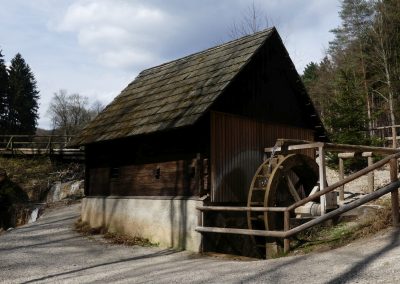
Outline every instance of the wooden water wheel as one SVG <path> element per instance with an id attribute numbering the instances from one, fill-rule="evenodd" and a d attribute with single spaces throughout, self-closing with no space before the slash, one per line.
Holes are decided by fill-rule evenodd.
<path id="1" fill-rule="evenodd" d="M 252 207 L 286 207 L 308 196 L 318 180 L 318 166 L 312 158 L 301 154 L 291 154 L 286 156 L 280 155 L 272 157 L 264 162 L 257 170 L 252 180 L 248 196 L 248 201 L 247 206 Z M 247 215 L 249 229 L 262 230 L 283 230 L 283 212 L 255 212 L 249 211 Z M 268 243 L 280 242 L 280 240 L 262 237 L 254 237 L 255 244 L 258 248 L 261 255 L 265 256 L 267 242 Z M 292 211 L 293 216 L 290 217 L 295 217 Z"/>

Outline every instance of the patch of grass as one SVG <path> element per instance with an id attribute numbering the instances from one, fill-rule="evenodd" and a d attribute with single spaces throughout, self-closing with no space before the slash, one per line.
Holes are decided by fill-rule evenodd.
<path id="1" fill-rule="evenodd" d="M 105 239 L 114 244 L 119 244 L 129 246 L 136 246 L 134 245 L 145 247 L 154 247 L 160 245 L 157 243 L 152 243 L 149 239 L 136 236 L 132 236 L 125 234 L 113 232 L 107 232 L 106 228 L 102 227 L 92 228 L 87 222 L 83 222 L 80 218 L 74 223 L 75 231 L 76 231 L 85 236 L 102 235 Z"/>

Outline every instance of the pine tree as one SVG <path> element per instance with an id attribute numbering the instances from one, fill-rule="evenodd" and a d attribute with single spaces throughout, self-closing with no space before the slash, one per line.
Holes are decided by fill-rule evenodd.
<path id="1" fill-rule="evenodd" d="M 369 144 L 365 136 L 365 122 L 367 118 L 365 107 L 365 102 L 362 95 L 360 94 L 360 90 L 355 84 L 356 81 L 352 70 L 341 70 L 337 79 L 338 92 L 329 109 L 326 121 L 325 121 L 329 129 L 331 129 L 331 137 L 334 142 L 349 144 Z"/>
<path id="2" fill-rule="evenodd" d="M 4 133 L 6 132 L 7 124 L 7 98 L 8 80 L 8 76 L 7 71 L 3 57 L 1 50 L 0 51 L 0 132 Z"/>
<path id="3" fill-rule="evenodd" d="M 353 76 L 356 81 L 355 87 L 360 89 L 364 97 L 368 118 L 369 130 L 373 127 L 372 115 L 371 96 L 369 91 L 368 78 L 368 73 L 366 61 L 366 49 L 369 41 L 368 34 L 371 29 L 372 24 L 373 6 L 370 0 L 343 0 L 339 14 L 342 21 L 341 27 L 340 27 L 331 31 L 335 34 L 335 40 L 330 43 L 329 52 L 339 66 L 342 65 L 346 69 L 351 68 L 356 76 Z"/>
<path id="4" fill-rule="evenodd" d="M 11 65 L 9 69 L 9 92 L 8 96 L 9 106 L 8 120 L 10 125 L 9 129 L 11 132 L 25 134 L 33 134 L 35 133 L 38 116 L 38 106 L 39 92 L 37 89 L 36 81 L 32 72 L 29 66 L 19 53 L 11 60 Z"/>
<path id="5" fill-rule="evenodd" d="M 313 84 L 312 83 L 316 81 L 318 74 L 317 76 L 318 68 L 318 64 L 314 62 L 308 63 L 304 70 L 303 74 L 301 77 L 306 88 Z"/>

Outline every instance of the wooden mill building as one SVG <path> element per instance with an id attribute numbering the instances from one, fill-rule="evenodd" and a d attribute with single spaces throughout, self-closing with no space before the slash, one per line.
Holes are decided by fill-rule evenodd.
<path id="1" fill-rule="evenodd" d="M 193 230 L 197 222 L 196 206 L 205 202 L 216 204 L 242 205 L 246 203 L 249 186 L 255 171 L 262 161 L 264 147 L 273 146 L 277 138 L 291 138 L 307 140 L 320 140 L 324 134 L 323 127 L 276 29 L 271 28 L 143 71 L 84 130 L 73 143 L 85 146 L 86 158 L 86 196 L 82 210 L 82 218 L 93 226 L 105 226 L 112 230 L 141 235 L 163 246 L 179 247 L 197 251 L 201 240 L 201 235 Z"/>

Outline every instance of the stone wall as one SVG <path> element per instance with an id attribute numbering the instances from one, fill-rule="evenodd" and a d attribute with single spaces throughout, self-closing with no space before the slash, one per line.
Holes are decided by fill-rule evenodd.
<path id="1" fill-rule="evenodd" d="M 147 238 L 152 242 L 159 243 L 160 247 L 170 247 L 180 249 L 184 249 L 196 252 L 200 251 L 201 241 L 201 234 L 195 231 L 198 221 L 198 212 L 195 206 L 202 206 L 202 201 L 196 198 L 140 197 L 88 197 L 83 199 L 82 204 L 82 221 L 87 222 L 93 227 L 105 227 L 111 232 L 118 232 Z"/>

